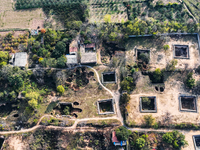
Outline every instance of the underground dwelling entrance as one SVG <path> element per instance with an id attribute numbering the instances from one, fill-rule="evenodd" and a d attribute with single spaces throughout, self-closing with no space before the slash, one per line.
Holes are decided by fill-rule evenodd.
<path id="1" fill-rule="evenodd" d="M 174 45 L 174 58 L 181 59 L 189 59 L 189 46 L 187 45 Z"/>
<path id="2" fill-rule="evenodd" d="M 193 139 L 195 150 L 200 150 L 200 135 L 193 135 Z"/>
<path id="3" fill-rule="evenodd" d="M 180 96 L 179 99 L 180 111 L 197 112 L 196 97 L 194 96 Z"/>
<path id="4" fill-rule="evenodd" d="M 140 97 L 140 112 L 149 113 L 156 113 L 157 112 L 156 97 L 155 96 L 152 96 L 148 97 Z"/>
<path id="5" fill-rule="evenodd" d="M 105 83 L 116 83 L 117 79 L 116 74 L 115 72 L 104 72 L 106 73 L 102 73 L 102 82 Z"/>
<path id="6" fill-rule="evenodd" d="M 148 70 L 148 66 L 150 59 L 150 50 L 146 50 L 136 49 L 137 61 L 139 68 L 143 70 L 144 71 Z"/>
<path id="7" fill-rule="evenodd" d="M 113 100 L 114 99 L 108 99 L 106 100 L 101 100 L 97 102 L 98 112 L 100 114 L 113 114 L 114 113 Z"/>
<path id="8" fill-rule="evenodd" d="M 0 150 L 2 147 L 4 142 L 4 138 L 2 137 L 0 137 Z"/>

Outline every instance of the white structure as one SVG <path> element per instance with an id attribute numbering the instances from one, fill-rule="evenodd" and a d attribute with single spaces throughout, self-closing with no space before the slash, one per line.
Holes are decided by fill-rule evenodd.
<path id="1" fill-rule="evenodd" d="M 13 60 L 13 65 L 19 67 L 26 67 L 27 65 L 27 60 L 28 56 L 26 52 L 18 52 L 20 53 L 15 53 L 14 60 L 13 58 L 14 62 Z"/>

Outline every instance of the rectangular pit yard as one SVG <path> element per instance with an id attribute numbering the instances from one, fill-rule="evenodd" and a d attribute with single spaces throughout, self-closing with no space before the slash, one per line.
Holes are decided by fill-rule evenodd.
<path id="1" fill-rule="evenodd" d="M 189 55 L 189 46 L 187 45 L 174 45 L 174 58 L 177 59 L 189 59 L 190 58 Z"/>
<path id="2" fill-rule="evenodd" d="M 113 100 L 114 99 L 109 99 L 105 100 L 101 100 L 97 102 L 98 109 L 98 113 L 101 114 L 113 114 L 114 113 Z"/>
<path id="3" fill-rule="evenodd" d="M 200 150 L 200 135 L 195 135 L 194 134 L 193 139 L 195 150 Z"/>
<path id="4" fill-rule="evenodd" d="M 197 112 L 196 97 L 194 96 L 180 96 L 179 99 L 180 111 Z"/>
<path id="5" fill-rule="evenodd" d="M 148 97 L 140 97 L 140 112 L 145 113 L 156 113 L 157 112 L 156 97 L 155 96 L 152 96 Z"/>
<path id="6" fill-rule="evenodd" d="M 102 73 L 102 83 L 116 83 L 117 79 L 116 74 L 115 72 L 104 72 L 106 73 Z"/>

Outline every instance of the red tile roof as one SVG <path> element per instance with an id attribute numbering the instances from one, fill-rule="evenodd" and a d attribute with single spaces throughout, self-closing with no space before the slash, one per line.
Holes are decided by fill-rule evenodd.
<path id="1" fill-rule="evenodd" d="M 112 133 L 112 142 L 117 142 L 115 143 L 119 142 L 116 136 L 116 132 L 114 130 Z"/>
<path id="2" fill-rule="evenodd" d="M 95 47 L 95 43 L 90 43 L 92 44 L 87 44 L 86 43 L 85 48 L 94 48 Z"/>
<path id="3" fill-rule="evenodd" d="M 78 50 L 78 48 L 76 47 L 70 47 L 69 50 L 69 52 L 77 52 Z"/>

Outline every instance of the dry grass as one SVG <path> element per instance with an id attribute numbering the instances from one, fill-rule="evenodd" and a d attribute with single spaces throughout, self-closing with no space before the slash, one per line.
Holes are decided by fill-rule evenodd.
<path id="1" fill-rule="evenodd" d="M 14 4 L 15 3 L 10 0 L 0 0 L 0 29 L 15 28 L 23 28 L 21 29 L 28 28 L 37 28 L 37 26 L 40 26 L 40 28 L 43 24 L 45 15 L 44 14 L 42 10 L 43 9 L 37 9 L 19 10 L 13 10 L 15 9 Z"/>

